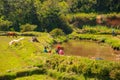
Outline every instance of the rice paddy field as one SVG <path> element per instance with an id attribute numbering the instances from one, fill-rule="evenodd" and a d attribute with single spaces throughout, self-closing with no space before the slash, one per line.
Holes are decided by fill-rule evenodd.
<path id="1" fill-rule="evenodd" d="M 50 61 L 59 61 L 59 58 L 67 60 L 67 57 L 78 56 L 80 56 L 76 58 L 80 58 L 81 58 L 81 55 L 75 55 L 80 53 L 79 49 L 77 54 L 77 49 L 74 54 L 71 50 L 73 49 L 70 49 L 69 51 L 68 45 L 66 46 L 67 43 L 65 43 L 61 44 L 65 47 L 68 47 L 64 50 L 67 50 L 65 56 L 60 56 L 55 54 L 55 48 L 54 46 L 52 47 L 53 49 L 51 54 L 45 54 L 43 51 L 44 46 L 51 46 L 54 42 L 54 38 L 53 38 L 47 33 L 35 33 L 40 35 L 36 38 L 39 40 L 39 43 L 35 42 L 31 42 L 31 36 L 19 36 L 16 38 L 4 36 L 0 36 L 0 75 L 5 75 L 9 74 L 13 76 L 14 75 L 16 75 L 18 76 L 17 77 L 9 79 L 10 78 L 0 78 L 3 80 L 38 80 L 72 80 L 78 80 L 83 79 L 81 80 L 86 80 L 85 76 L 81 75 L 78 76 L 78 74 L 74 76 L 70 77 L 71 74 L 75 74 L 75 73 L 71 73 L 68 71 L 67 73 L 64 73 L 64 64 L 67 65 L 69 62 L 65 64 L 64 61 L 60 63 L 64 63 L 59 66 L 59 68 L 52 68 L 58 71 L 61 70 L 63 70 L 63 72 L 61 73 L 57 73 L 53 71 L 49 72 L 49 68 L 51 68 L 54 63 L 55 62 L 48 64 L 52 66 L 44 67 L 43 63 L 44 64 L 49 65 L 45 62 L 50 59 Z M 41 67 L 42 65 L 44 69 L 45 67 L 47 71 L 43 73 L 39 74 L 33 73 L 37 71 L 35 71 L 31 72 L 31 75 L 26 75 L 25 74 L 19 72 L 26 70 L 28 71 L 35 67 L 38 66 Z M 18 43 L 10 46 L 9 43 L 12 40 L 22 38 L 24 37 L 25 38 Z M 75 43 L 75 40 L 74 42 L 70 42 L 73 47 L 75 47 L 75 45 L 84 45 L 84 43 Z M 88 59 L 89 57 L 87 56 L 89 55 L 86 56 L 86 52 L 84 56 L 83 52 L 85 52 L 86 51 L 82 51 L 82 57 L 82 58 L 87 57 L 88 57 L 87 59 L 91 61 L 91 59 Z M 103 38 L 103 36 L 108 38 L 109 36 L 110 38 L 113 36 L 107 35 L 101 35 Z M 119 40 L 120 35 L 117 35 L 117 37 L 112 37 Z M 114 61 L 112 61 L 108 59 L 108 63 L 114 63 Z M 71 58 L 71 59 L 67 61 L 73 60 L 74 63 L 75 62 L 77 61 L 74 61 L 75 58 Z M 20 74 L 24 74 L 24 75 L 20 76 L 20 77 L 16 74 Z M 89 80 L 93 80 L 96 78 L 89 78 Z M 119 62 L 119 60 L 115 61 L 115 62 Z M 88 61 L 84 60 L 82 60 L 86 62 Z M 81 33 L 79 37 L 82 35 Z M 90 43 L 86 43 L 87 45 Z M 112 48 L 108 48 L 111 49 L 112 51 Z M 77 65 L 79 63 L 76 63 L 76 64 Z M 90 35 L 86 34 L 87 35 L 89 36 Z M 90 45 L 92 45 L 91 42 Z M 116 53 L 119 54 L 119 53 L 120 52 Z M 84 35 L 85 37 L 85 34 L 83 34 Z M 57 38 L 56 40 L 58 40 Z M 94 42 L 93 44 L 95 44 Z M 89 48 L 88 46 L 87 48 Z M 75 50 L 74 48 L 73 50 Z M 92 61 L 94 61 L 93 59 Z M 67 66 L 65 67 L 67 68 Z M 68 69 L 69 71 L 69 67 Z M 29 70 L 27 70 L 28 68 Z M 100 38 L 100 35 L 99 36 Z M 95 48 L 95 45 L 94 46 Z M 56 75 L 57 74 L 59 75 Z M 72 79 L 69 79 L 70 78 Z"/>

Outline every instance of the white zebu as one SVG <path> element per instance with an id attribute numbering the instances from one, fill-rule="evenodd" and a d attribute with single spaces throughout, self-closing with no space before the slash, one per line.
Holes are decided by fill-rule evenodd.
<path id="1" fill-rule="evenodd" d="M 19 43 L 22 39 L 23 41 L 24 37 L 17 39 L 15 39 L 9 42 L 9 44 L 10 46 L 14 44 Z"/>

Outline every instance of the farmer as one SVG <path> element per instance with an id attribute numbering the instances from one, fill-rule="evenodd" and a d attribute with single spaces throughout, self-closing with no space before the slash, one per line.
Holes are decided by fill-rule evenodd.
<path id="1" fill-rule="evenodd" d="M 112 30 L 112 36 L 116 36 L 116 34 L 113 28 Z"/>
<path id="2" fill-rule="evenodd" d="M 59 55 L 59 51 L 61 47 L 60 44 L 58 44 L 56 50 L 56 51 Z"/>
<path id="3" fill-rule="evenodd" d="M 52 49 L 51 46 L 47 47 L 48 49 L 47 50 L 50 55 L 52 53 Z"/>
<path id="4" fill-rule="evenodd" d="M 58 52 L 59 55 L 64 55 L 64 48 L 62 47 L 61 46 Z"/>
<path id="5" fill-rule="evenodd" d="M 48 53 L 47 47 L 45 45 L 44 49 L 44 53 Z"/>

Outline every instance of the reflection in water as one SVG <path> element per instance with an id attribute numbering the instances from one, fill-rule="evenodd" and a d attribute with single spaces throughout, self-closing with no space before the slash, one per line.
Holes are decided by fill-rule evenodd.
<path id="1" fill-rule="evenodd" d="M 99 44 L 91 41 L 86 41 L 80 40 L 82 41 L 78 40 L 80 41 L 76 40 L 71 40 L 67 42 L 62 44 L 62 45 L 64 48 L 65 54 L 68 55 L 72 55 L 81 56 L 93 58 L 93 57 L 96 58 L 101 58 L 107 60 L 114 60 L 115 62 L 116 58 L 116 55 L 114 54 L 115 52 L 109 45 L 102 43 Z"/>

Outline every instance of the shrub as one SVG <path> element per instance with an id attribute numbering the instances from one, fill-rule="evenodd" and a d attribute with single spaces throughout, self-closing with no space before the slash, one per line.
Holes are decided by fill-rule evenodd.
<path id="1" fill-rule="evenodd" d="M 65 35 L 65 34 L 62 29 L 57 28 L 53 30 L 49 33 L 54 37 L 61 36 Z"/>
<path id="2" fill-rule="evenodd" d="M 37 27 L 37 25 L 33 25 L 26 23 L 28 24 L 22 25 L 20 26 L 21 32 L 32 31 L 34 31 Z"/>

